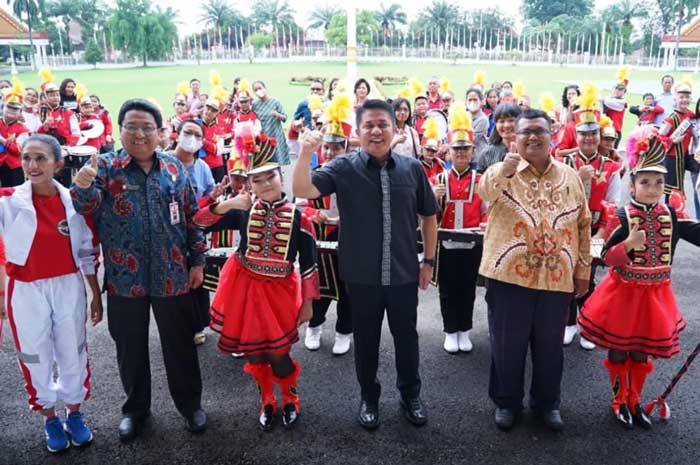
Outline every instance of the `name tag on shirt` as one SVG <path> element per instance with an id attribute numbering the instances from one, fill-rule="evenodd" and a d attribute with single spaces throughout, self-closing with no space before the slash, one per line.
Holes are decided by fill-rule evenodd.
<path id="1" fill-rule="evenodd" d="M 170 216 L 171 225 L 176 225 L 180 223 L 180 215 L 179 206 L 178 202 L 174 201 L 169 204 Z"/>

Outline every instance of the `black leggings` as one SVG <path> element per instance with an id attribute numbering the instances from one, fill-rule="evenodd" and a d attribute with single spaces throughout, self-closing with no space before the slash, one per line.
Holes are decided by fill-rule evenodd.
<path id="1" fill-rule="evenodd" d="M 290 375 L 294 370 L 294 366 L 289 353 L 285 354 L 277 354 L 263 353 L 265 354 L 254 355 L 246 357 L 251 364 L 270 364 L 274 375 L 279 378 L 284 378 Z"/>
<path id="2" fill-rule="evenodd" d="M 648 356 L 644 353 L 635 351 L 631 352 L 616 350 L 608 350 L 608 358 L 611 362 L 616 364 L 620 364 L 624 363 L 629 356 L 634 362 L 641 363 L 646 363 Z"/>

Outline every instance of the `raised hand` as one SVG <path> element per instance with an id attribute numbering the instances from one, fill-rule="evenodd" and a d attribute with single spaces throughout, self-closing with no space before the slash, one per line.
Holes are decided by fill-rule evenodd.
<path id="1" fill-rule="evenodd" d="M 646 238 L 646 233 L 644 230 L 640 229 L 638 224 L 634 223 L 630 229 L 627 239 L 624 242 L 628 251 L 634 249 L 640 248 L 645 244 Z"/>
<path id="2" fill-rule="evenodd" d="M 80 188 L 85 189 L 89 188 L 92 184 L 94 180 L 97 175 L 97 153 L 92 154 L 90 164 L 82 167 L 77 174 L 74 182 L 76 186 Z"/>
<path id="3" fill-rule="evenodd" d="M 506 155 L 504 159 L 500 170 L 500 174 L 505 177 L 508 178 L 512 177 L 516 172 L 519 164 L 522 159 L 517 152 L 517 148 L 515 143 L 511 141 L 510 146 L 510 151 Z"/>

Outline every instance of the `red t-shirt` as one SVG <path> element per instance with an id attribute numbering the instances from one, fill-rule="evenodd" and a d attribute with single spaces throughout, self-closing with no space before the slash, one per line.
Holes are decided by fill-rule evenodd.
<path id="1" fill-rule="evenodd" d="M 77 267 L 73 259 L 68 226 L 65 209 L 59 193 L 52 196 L 33 195 L 32 201 L 37 214 L 37 230 L 25 265 L 21 266 L 8 262 L 6 266 L 8 276 L 23 282 L 30 282 L 42 279 L 47 279 L 74 273 L 78 271 Z"/>

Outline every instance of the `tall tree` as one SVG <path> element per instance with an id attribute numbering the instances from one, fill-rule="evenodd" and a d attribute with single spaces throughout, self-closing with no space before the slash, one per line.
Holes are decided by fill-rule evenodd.
<path id="1" fill-rule="evenodd" d="M 336 16 L 342 15 L 343 11 L 338 7 L 333 5 L 326 4 L 323 6 L 315 6 L 309 18 L 310 23 L 308 27 L 315 29 L 323 28 L 325 32 L 328 28 L 332 20 Z"/>
<path id="2" fill-rule="evenodd" d="M 446 0 L 434 0 L 424 11 L 419 17 L 419 21 L 425 26 L 435 31 L 438 45 L 444 42 L 442 38 L 446 34 L 447 28 L 455 24 L 460 16 L 459 8 Z"/>
<path id="3" fill-rule="evenodd" d="M 222 30 L 230 26 L 233 21 L 234 11 L 225 0 L 209 0 L 208 2 L 202 5 L 203 11 L 200 19 L 205 25 L 213 27 L 216 34 L 218 34 L 220 45 L 222 42 Z"/>
<path id="4" fill-rule="evenodd" d="M 255 24 L 259 27 L 269 26 L 276 31 L 282 25 L 294 24 L 294 11 L 287 0 L 255 0 L 253 7 Z"/>
<path id="5" fill-rule="evenodd" d="M 20 20 L 25 19 L 28 27 L 28 36 L 31 50 L 30 54 L 30 58 L 32 69 L 36 69 L 34 44 L 33 39 L 33 25 L 39 21 L 39 17 L 45 15 L 45 7 L 44 0 L 7 0 L 7 4 L 12 6 L 12 11 Z"/>
<path id="6" fill-rule="evenodd" d="M 594 0 L 523 0 L 522 7 L 522 12 L 526 20 L 536 20 L 543 24 L 547 23 L 552 19 L 560 15 L 565 14 L 574 17 L 582 17 L 589 16 L 593 10 Z"/>
<path id="7" fill-rule="evenodd" d="M 395 30 L 397 23 L 405 25 L 407 22 L 406 14 L 401 10 L 402 8 L 400 4 L 394 3 L 387 7 L 385 7 L 383 3 L 380 3 L 379 10 L 374 13 L 375 18 L 379 23 L 382 28 L 384 37 L 384 45 L 386 45 L 386 38 L 391 35 L 392 35 Z"/>
<path id="8" fill-rule="evenodd" d="M 372 45 L 374 35 L 379 31 L 380 27 L 372 12 L 366 10 L 358 11 L 356 20 L 357 28 L 357 43 L 364 45 Z M 325 36 L 329 43 L 334 46 L 347 46 L 347 18 L 344 13 L 333 18 L 329 27 L 325 32 Z"/>
<path id="9" fill-rule="evenodd" d="M 143 66 L 147 66 L 148 59 L 161 59 L 167 56 L 177 39 L 177 31 L 174 21 L 176 15 L 175 11 L 170 8 L 163 10 L 158 7 L 154 9 L 149 0 L 117 0 L 115 8 L 110 19 L 110 25 L 113 29 L 115 46 L 131 56 L 142 58 Z"/>
<path id="10" fill-rule="evenodd" d="M 607 22 L 611 22 L 617 24 L 618 28 L 623 40 L 623 50 L 627 53 L 632 52 L 632 46 L 630 38 L 634 29 L 632 21 L 637 18 L 645 18 L 648 16 L 647 11 L 647 6 L 638 1 L 632 0 L 621 0 L 618 2 L 608 7 L 601 12 L 601 17 Z"/>

